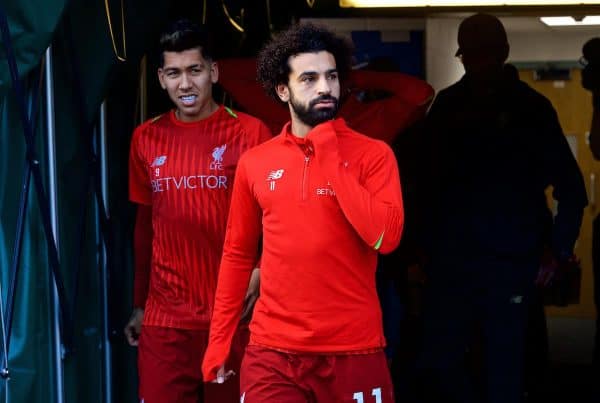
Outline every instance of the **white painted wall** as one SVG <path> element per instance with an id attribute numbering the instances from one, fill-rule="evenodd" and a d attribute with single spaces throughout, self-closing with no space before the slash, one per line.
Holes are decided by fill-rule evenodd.
<path id="1" fill-rule="evenodd" d="M 581 49 L 584 43 L 589 39 L 595 36 L 600 36 L 600 27 L 596 32 L 588 30 L 581 31 L 553 30 L 549 30 L 545 32 L 510 32 L 510 26 L 507 34 L 511 48 L 509 59 L 514 62 L 537 61 L 577 61 L 581 55 Z"/>
<path id="2" fill-rule="evenodd" d="M 454 56 L 458 48 L 457 41 L 458 26 L 461 20 L 460 18 L 429 18 L 426 20 L 425 43 L 425 48 L 426 60 L 425 64 L 426 74 L 426 79 L 434 89 L 437 92 L 455 82 L 465 73 L 460 60 Z"/>

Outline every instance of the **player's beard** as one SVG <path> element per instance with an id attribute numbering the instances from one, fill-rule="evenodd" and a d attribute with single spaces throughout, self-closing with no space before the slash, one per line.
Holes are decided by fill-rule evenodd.
<path id="1" fill-rule="evenodd" d="M 297 117 L 305 124 L 311 127 L 314 127 L 319 124 L 331 120 L 336 116 L 338 109 L 338 99 L 330 95 L 322 95 L 310 101 L 308 105 L 304 105 L 295 99 L 292 93 L 290 91 L 290 103 Z M 326 108 L 316 108 L 315 105 L 323 101 L 333 101 L 332 107 Z"/>

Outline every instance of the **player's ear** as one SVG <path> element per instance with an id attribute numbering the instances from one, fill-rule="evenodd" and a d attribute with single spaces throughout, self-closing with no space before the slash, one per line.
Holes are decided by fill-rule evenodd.
<path id="1" fill-rule="evenodd" d="M 281 100 L 282 102 L 286 103 L 288 102 L 290 98 L 289 93 L 289 87 L 285 84 L 278 84 L 276 87 L 276 92 L 278 96 Z"/>
<path id="2" fill-rule="evenodd" d="M 165 77 L 164 79 L 165 74 L 163 69 L 161 68 L 159 68 L 157 72 L 158 77 L 160 85 L 163 90 L 166 90 Z"/>
<path id="3" fill-rule="evenodd" d="M 214 84 L 218 82 L 219 76 L 219 71 L 217 62 L 212 62 L 210 66 L 210 70 L 211 82 Z"/>

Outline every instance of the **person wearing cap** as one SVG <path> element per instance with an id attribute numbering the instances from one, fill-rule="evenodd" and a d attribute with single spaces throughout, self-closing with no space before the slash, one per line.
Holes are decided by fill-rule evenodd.
<path id="1" fill-rule="evenodd" d="M 559 265 L 571 259 L 587 200 L 586 191 L 580 170 L 563 133 L 551 103 L 503 66 L 509 55 L 509 45 L 503 24 L 493 15 L 476 14 L 463 20 L 459 27 L 457 54 L 465 68 L 465 74 L 458 82 L 441 91 L 434 101 L 426 120 L 424 164 L 428 191 L 425 198 L 428 204 L 422 234 L 427 260 L 426 266 L 427 284 L 424 318 L 424 336 L 420 367 L 427 376 L 427 390 L 437 394 L 433 401 L 458 402 L 518 403 L 522 401 L 524 340 L 529 301 L 537 284 L 546 285 Z M 476 393 L 464 367 L 465 351 L 476 324 L 480 327 L 483 338 L 484 384 L 482 393 Z M 553 187 L 553 198 L 559 203 L 555 218 L 547 206 L 545 191 L 549 186 Z"/>
<path id="2" fill-rule="evenodd" d="M 582 52 L 583 55 L 580 60 L 583 67 L 581 85 L 592 93 L 592 98 L 593 112 L 589 138 L 590 148 L 595 159 L 600 161 L 600 37 L 594 37 L 589 40 L 583 45 Z M 592 249 L 594 281 L 594 299 L 597 313 L 596 322 L 596 331 L 594 345 L 594 353 L 593 360 L 595 373 L 600 376 L 600 215 L 597 215 L 593 223 L 593 244 Z M 600 401 L 600 386 L 596 386 L 596 395 Z"/>

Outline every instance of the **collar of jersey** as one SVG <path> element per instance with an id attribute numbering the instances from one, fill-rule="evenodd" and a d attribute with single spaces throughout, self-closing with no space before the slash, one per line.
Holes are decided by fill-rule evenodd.
<path id="1" fill-rule="evenodd" d="M 218 119 L 225 111 L 224 105 L 219 105 L 217 110 L 207 117 L 203 119 L 198 120 L 189 122 L 185 122 L 178 120 L 175 113 L 175 109 L 170 110 L 169 114 L 169 118 L 172 123 L 178 126 L 185 127 L 192 127 L 207 123 L 215 119 Z"/>
<path id="2" fill-rule="evenodd" d="M 313 128 L 304 138 L 305 139 L 316 136 L 319 132 L 332 130 L 339 134 L 341 130 L 348 128 L 343 118 L 337 118 L 318 125 Z M 295 137 L 291 132 L 291 121 L 288 121 L 284 126 L 280 134 L 280 138 L 283 143 L 287 143 L 297 145 L 298 143 Z"/>

